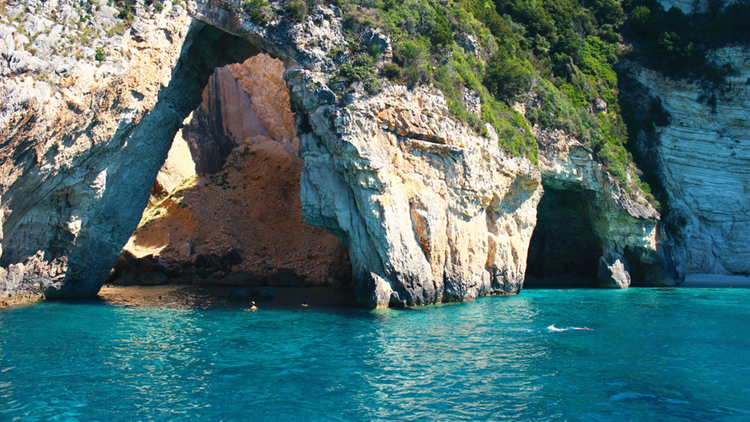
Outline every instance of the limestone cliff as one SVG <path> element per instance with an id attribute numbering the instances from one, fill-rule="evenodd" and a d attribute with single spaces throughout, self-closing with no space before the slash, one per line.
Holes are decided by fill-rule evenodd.
<path id="1" fill-rule="evenodd" d="M 630 65 L 630 74 L 642 84 L 651 95 L 660 98 L 664 108 L 670 115 L 671 124 L 662 128 L 656 128 L 655 135 L 640 133 L 638 145 L 644 155 L 650 157 L 669 196 L 670 222 L 676 237 L 672 258 L 681 277 L 695 273 L 728 274 L 750 274 L 750 200 L 747 193 L 750 186 L 748 171 L 750 167 L 750 111 L 750 65 L 750 53 L 746 47 L 735 46 L 718 49 L 711 53 L 719 65 L 730 64 L 737 73 L 727 78 L 727 88 L 724 93 L 717 96 L 715 106 L 700 97 L 706 95 L 698 84 L 670 80 L 657 73 L 634 65 Z"/>
<path id="2" fill-rule="evenodd" d="M 509 157 L 499 150 L 497 135 L 479 136 L 450 115 L 444 96 L 430 87 L 407 88 L 390 82 L 376 95 L 365 94 L 360 83 L 335 92 L 327 85 L 336 66 L 329 52 L 346 50 L 341 20 L 335 7 L 315 6 L 301 23 L 285 18 L 281 2 L 271 2 L 272 18 L 263 26 L 256 25 L 240 0 L 188 2 L 185 8 L 166 1 L 161 11 L 137 1 L 132 28 L 123 28 L 113 9 L 102 2 L 79 12 L 72 0 L 48 1 L 9 2 L 12 19 L 5 17 L 0 32 L 4 57 L 0 122 L 0 178 L 2 245 L 0 284 L 3 293 L 74 297 L 96 294 L 117 261 L 122 248 L 136 228 L 177 131 L 187 124 L 181 136 L 190 144 L 189 127 L 210 122 L 195 114 L 184 121 L 203 102 L 206 85 L 235 83 L 224 99 L 220 95 L 206 96 L 242 105 L 239 109 L 203 109 L 226 120 L 250 124 L 229 132 L 225 123 L 206 130 L 227 142 L 198 171 L 221 171 L 212 196 L 196 195 L 197 203 L 171 198 L 165 209 L 198 226 L 200 215 L 186 213 L 202 199 L 221 196 L 222 204 L 241 203 L 231 211 L 241 214 L 243 201 L 259 199 L 236 192 L 246 178 L 267 184 L 282 183 L 287 175 L 301 170 L 299 214 L 309 223 L 330 230 L 349 251 L 358 300 L 369 307 L 408 306 L 473 299 L 481 295 L 518 293 L 522 286 L 543 183 L 551 190 L 584 192 L 594 198 L 588 211 L 599 255 L 590 260 L 620 286 L 623 260 L 655 278 L 660 271 L 655 214 L 647 205 L 624 199 L 615 183 L 580 145 L 539 128 L 536 135 L 546 145 L 539 169 L 526 159 Z M 281 82 L 281 71 L 264 66 L 216 70 L 230 63 L 242 63 L 262 52 L 282 61 L 294 122 L 252 87 Z M 96 36 L 87 47 L 67 55 L 54 52 L 76 42 L 65 34 Z M 256 211 L 270 222 L 295 202 L 293 198 Z M 386 37 L 368 32 L 365 42 L 377 43 L 385 61 L 392 50 Z M 17 33 L 19 27 L 45 33 L 35 38 L 33 50 Z M 250 168 L 252 152 L 278 166 Z M 174 233 L 165 219 L 157 235 L 169 239 Z M 244 237 L 256 229 L 256 222 L 236 230 Z M 247 166 L 241 172 L 225 173 L 226 165 Z M 50 18 L 76 13 L 59 24 Z M 293 191 L 296 187 L 279 187 L 278 192 Z M 34 10 L 32 15 L 22 14 L 24 6 Z M 193 247 L 181 237 L 176 243 Z"/>
<path id="3" fill-rule="evenodd" d="M 302 154 L 305 159 L 302 194 L 305 219 L 338 235 L 349 249 L 360 302 L 374 306 L 409 306 L 470 299 L 485 295 L 518 293 L 522 285 L 526 264 L 526 253 L 536 219 L 536 206 L 541 196 L 539 171 L 527 160 L 503 156 L 494 141 L 474 135 L 450 118 L 443 96 L 425 89 L 409 90 L 401 86 L 392 86 L 371 97 L 353 95 L 345 107 L 334 106 L 329 100 L 333 95 L 310 71 L 295 69 L 287 73 L 297 107 L 306 112 L 313 131 L 302 135 Z"/>
<path id="4" fill-rule="evenodd" d="M 319 6 L 304 23 L 273 22 L 264 28 L 253 24 L 239 2 L 188 4 L 193 22 L 185 9 L 167 3 L 164 11 L 138 10 L 131 30 L 104 40 L 106 57 L 81 57 L 55 72 L 47 84 L 20 75 L 5 78 L 7 96 L 3 110 L 3 230 L 3 290 L 59 297 L 96 294 L 138 222 L 156 176 L 183 119 L 200 104 L 203 90 L 215 68 L 229 62 L 241 62 L 263 50 L 285 62 L 293 100 L 301 117 L 297 130 L 303 133 L 306 168 L 303 182 L 303 207 L 307 219 L 332 230 L 350 248 L 360 300 L 374 307 L 391 303 L 412 305 L 473 298 L 482 294 L 517 292 L 523 279 L 526 245 L 532 233 L 540 175 L 527 161 L 507 158 L 485 141 L 449 119 L 439 96 L 421 90 L 409 94 L 417 109 L 386 107 L 387 93 L 342 106 L 324 82 L 333 66 L 325 51 L 345 44 L 335 10 Z M 49 16 L 65 5 L 33 4 Z M 407 93 L 405 88 L 395 86 L 390 98 Z M 315 209 L 323 203 L 327 208 L 317 213 L 327 221 L 316 221 Z M 340 221 L 329 216 L 335 210 L 346 213 Z M 107 20 L 94 17 L 94 23 L 106 29 Z M 314 130 L 301 130 L 305 119 Z M 326 158 L 336 168 L 319 165 Z M 33 95 L 21 96 L 26 85 Z M 290 136 L 288 120 L 283 132 Z"/>

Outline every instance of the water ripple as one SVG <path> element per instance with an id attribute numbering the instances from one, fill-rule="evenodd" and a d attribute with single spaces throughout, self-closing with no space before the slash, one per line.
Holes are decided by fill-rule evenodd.
<path id="1" fill-rule="evenodd" d="M 677 290 L 667 295 L 656 290 L 634 289 L 624 292 L 584 290 L 569 292 L 533 290 L 516 297 L 483 299 L 473 303 L 405 311 L 261 311 L 119 308 L 96 304 L 45 303 L 0 311 L 0 420 L 46 420 L 167 421 L 197 418 L 228 421 L 259 420 L 567 420 L 615 421 L 624 420 L 717 420 L 746 418 L 745 394 L 750 390 L 750 378 L 746 363 L 750 349 L 750 326 L 746 320 L 750 291 Z M 545 329 L 550 325 L 587 325 L 595 331 L 553 333 Z"/>

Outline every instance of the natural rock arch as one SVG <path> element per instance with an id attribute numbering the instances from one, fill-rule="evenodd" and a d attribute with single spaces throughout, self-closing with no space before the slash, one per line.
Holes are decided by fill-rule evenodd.
<path id="1" fill-rule="evenodd" d="M 180 284 L 208 284 L 232 286 L 255 286 L 262 284 L 277 286 L 321 285 L 348 286 L 352 278 L 347 253 L 336 237 L 324 230 L 304 223 L 300 200 L 300 177 L 304 161 L 298 157 L 299 147 L 288 90 L 283 76 L 285 69 L 280 61 L 262 53 L 243 61 L 216 69 L 203 92 L 203 101 L 184 122 L 184 126 L 176 136 L 166 162 L 157 176 L 148 207 L 109 279 L 115 284 L 163 284 L 171 281 Z"/>
<path id="2" fill-rule="evenodd" d="M 346 44 L 335 9 L 317 5 L 304 23 L 291 23 L 282 19 L 262 27 L 255 25 L 238 2 L 200 2 L 191 17 L 184 13 L 164 29 L 135 23 L 128 39 L 129 68 L 106 84 L 72 85 L 81 96 L 51 101 L 44 110 L 30 112 L 31 126 L 20 113 L 6 128 L 18 132 L 10 135 L 3 182 L 4 229 L 2 289 L 12 292 L 46 293 L 50 298 L 95 295 L 135 226 L 148 199 L 150 189 L 180 122 L 199 104 L 201 92 L 214 68 L 229 62 L 240 62 L 261 50 L 282 60 L 288 69 L 285 73 L 305 165 L 300 183 L 304 219 L 335 234 L 349 250 L 358 301 L 370 307 L 411 306 L 472 299 L 485 295 L 518 293 L 523 283 L 529 242 L 536 220 L 536 208 L 541 196 L 542 174 L 529 160 L 505 156 L 492 129 L 482 137 L 451 116 L 442 94 L 427 87 L 408 88 L 389 84 L 378 95 L 367 95 L 356 83 L 347 91 L 334 91 L 326 82 L 336 66 L 326 53 L 334 48 L 344 51 Z M 653 214 L 635 206 L 636 212 L 623 216 L 620 199 L 601 202 L 612 209 L 607 247 L 622 250 L 628 247 L 653 261 Z M 588 175 L 601 195 L 613 190 L 605 173 L 590 157 L 584 167 L 599 169 Z M 388 43 L 387 36 L 370 34 L 370 42 Z M 639 232 L 634 241 L 628 240 L 634 221 Z M 28 200 L 34 190 L 38 197 Z"/>
<path id="3" fill-rule="evenodd" d="M 140 218 L 156 175 L 164 161 L 173 138 L 183 119 L 200 103 L 202 90 L 215 67 L 244 60 L 261 50 L 249 42 L 197 20 L 190 25 L 179 44 L 182 48 L 167 84 L 154 93 L 153 75 L 136 74 L 156 70 L 151 68 L 136 69 L 95 92 L 94 99 L 99 101 L 94 110 L 78 109 L 69 101 L 56 123 L 50 128 L 25 127 L 25 142 L 29 143 L 41 137 L 39 131 L 49 130 L 49 137 L 74 150 L 77 142 L 83 143 L 72 152 L 73 158 L 60 168 L 53 168 L 43 160 L 29 158 L 22 178 L 5 192 L 3 204 L 7 217 L 3 223 L 4 231 L 2 265 L 7 267 L 5 290 L 42 293 L 51 298 L 77 297 L 96 294 Z M 46 158 L 56 159 L 54 155 L 61 147 L 49 149 Z M 35 190 L 39 195 L 33 199 L 23 193 Z"/>
<path id="4" fill-rule="evenodd" d="M 49 297 L 77 296 L 82 292 L 96 291 L 119 251 L 117 247 L 125 242 L 137 223 L 148 199 L 149 192 L 156 174 L 163 163 L 175 134 L 183 119 L 200 103 L 202 91 L 214 69 L 229 63 L 240 62 L 261 51 L 249 42 L 206 24 L 196 22 L 191 27 L 186 38 L 182 53 L 169 84 L 159 92 L 157 101 L 153 108 L 133 130 L 127 138 L 120 154 L 120 165 L 106 167 L 106 178 L 102 195 L 96 205 L 98 209 L 89 223 L 89 229 L 81 232 L 76 240 L 76 253 L 70 255 L 65 283 L 58 288 L 48 289 L 45 294 Z M 109 229 L 108 236 L 102 231 Z"/>

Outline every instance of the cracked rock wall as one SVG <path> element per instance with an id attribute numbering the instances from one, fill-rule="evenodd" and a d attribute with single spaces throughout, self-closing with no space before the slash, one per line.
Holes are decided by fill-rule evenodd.
<path id="1" fill-rule="evenodd" d="M 719 97 L 714 110 L 708 103 L 700 101 L 701 89 L 695 84 L 669 80 L 656 72 L 631 65 L 631 74 L 653 95 L 661 98 L 663 107 L 671 115 L 671 125 L 657 129 L 657 142 L 648 142 L 644 133 L 639 137 L 639 147 L 645 155 L 653 157 L 661 180 L 669 194 L 670 216 L 674 223 L 677 241 L 673 253 L 678 272 L 682 277 L 694 273 L 726 274 L 750 274 L 750 170 L 750 84 L 750 52 L 746 47 L 732 46 L 710 52 L 719 65 L 730 63 L 737 72 L 727 78 L 727 89 L 725 95 Z"/>
<path id="2" fill-rule="evenodd" d="M 305 219 L 338 235 L 349 249 L 359 301 L 372 307 L 421 305 L 444 302 L 468 300 L 485 295 L 518 293 L 523 283 L 529 241 L 536 221 L 536 206 L 541 196 L 539 172 L 527 159 L 507 158 L 499 150 L 496 142 L 472 134 L 449 117 L 444 97 L 425 89 L 408 90 L 401 86 L 390 86 L 374 97 L 352 96 L 344 108 L 332 103 L 333 94 L 308 71 L 292 69 L 287 75 L 297 107 L 306 111 L 313 131 L 302 135 L 302 155 L 305 159 L 302 181 L 302 200 Z"/>

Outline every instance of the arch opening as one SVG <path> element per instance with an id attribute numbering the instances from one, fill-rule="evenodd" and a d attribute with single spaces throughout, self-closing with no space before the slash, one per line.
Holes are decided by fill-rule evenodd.
<path id="1" fill-rule="evenodd" d="M 593 287 L 597 286 L 597 271 L 602 250 L 602 242 L 595 233 L 592 218 L 592 196 L 594 192 L 582 190 L 566 190 L 556 189 L 545 186 L 545 193 L 539 204 L 537 211 L 537 223 L 530 242 L 524 287 L 559 286 L 578 286 Z"/>
<path id="2" fill-rule="evenodd" d="M 118 285 L 201 284 L 248 287 L 331 285 L 338 287 L 351 287 L 351 266 L 347 251 L 337 238 L 324 229 L 309 225 L 303 220 L 300 199 L 300 177 L 304 161 L 298 157 L 299 144 L 282 62 L 257 51 L 247 59 L 215 68 L 202 91 L 201 102 L 184 121 L 182 127 L 176 134 L 167 158 L 158 175 L 140 222 L 125 246 L 107 281 Z"/>

